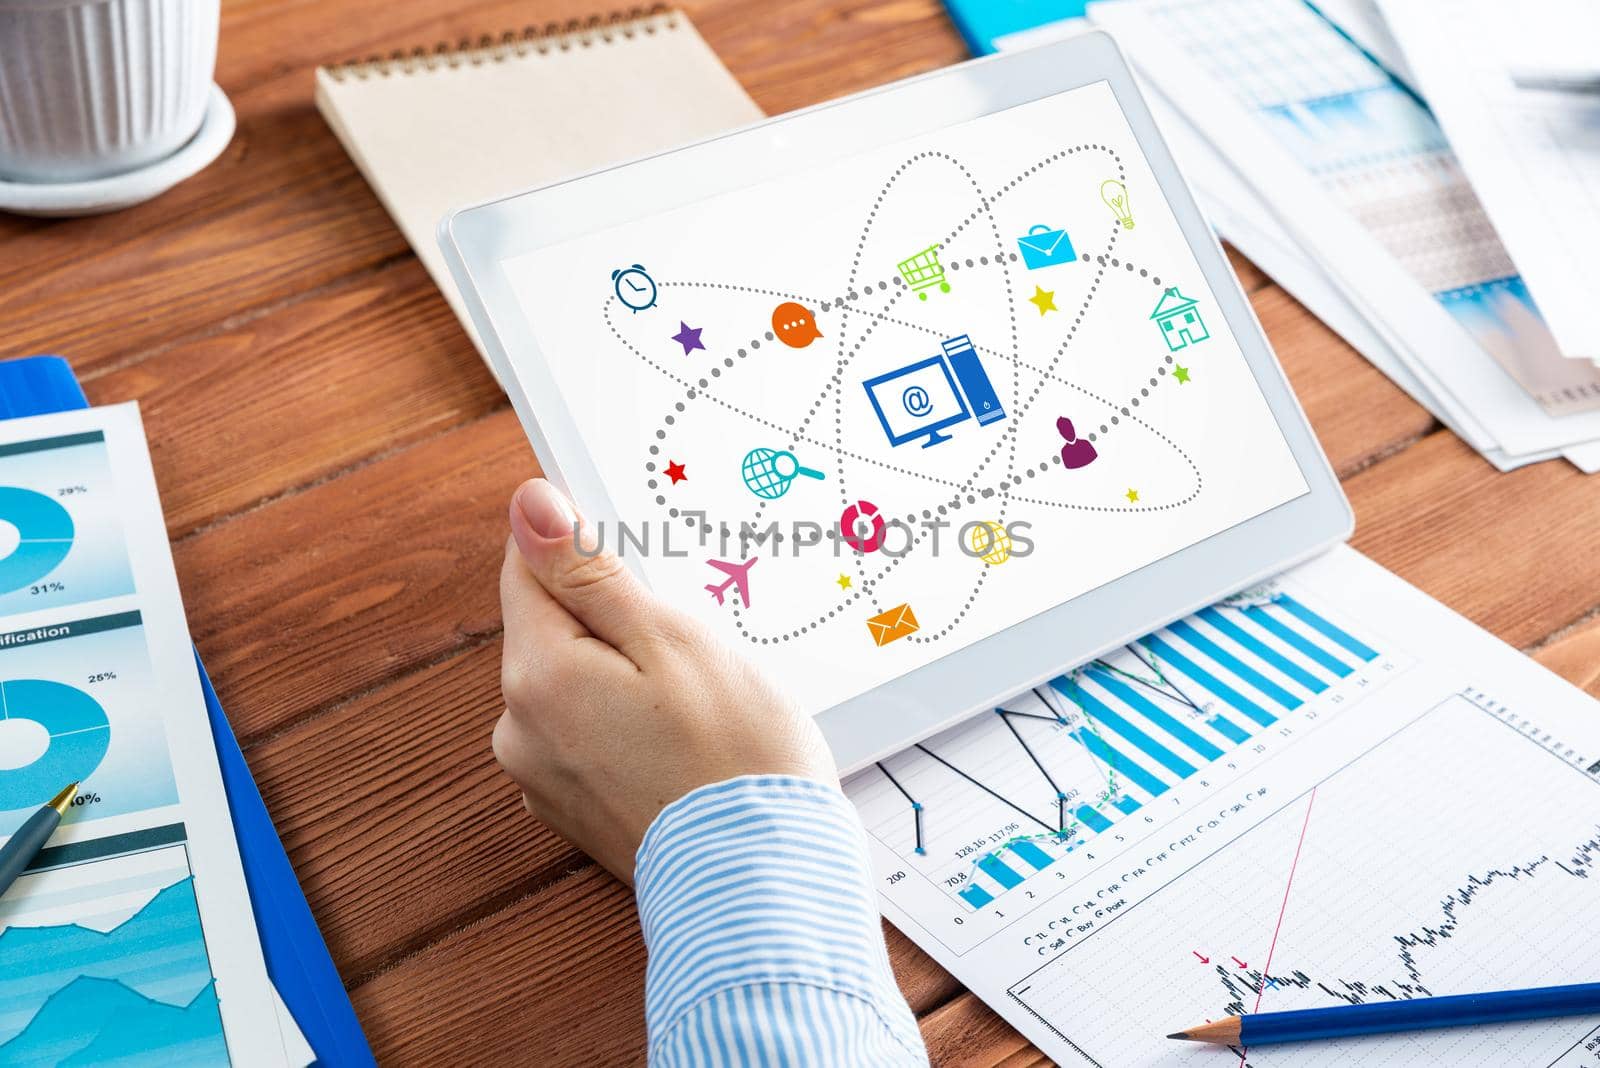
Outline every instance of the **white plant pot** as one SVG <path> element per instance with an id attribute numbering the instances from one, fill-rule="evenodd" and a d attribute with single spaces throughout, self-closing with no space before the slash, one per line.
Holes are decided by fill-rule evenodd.
<path id="1" fill-rule="evenodd" d="M 221 0 L 0 0 L 0 179 L 26 183 L 83 182 L 137 170 L 172 156 L 195 136 L 205 116 L 215 67 Z"/>

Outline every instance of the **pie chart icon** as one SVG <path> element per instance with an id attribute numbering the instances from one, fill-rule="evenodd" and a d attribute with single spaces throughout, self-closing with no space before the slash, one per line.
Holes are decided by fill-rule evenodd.
<path id="1" fill-rule="evenodd" d="M 95 699 L 75 687 L 48 680 L 25 679 L 0 682 L 0 707 L 5 711 L 0 727 L 12 728 L 12 721 L 29 721 L 42 728 L 49 739 L 43 753 L 29 763 L 16 768 L 4 768 L 4 747 L 0 747 L 0 811 L 28 808 L 44 804 L 68 783 L 85 780 L 101 764 L 109 748 L 111 729 L 104 709 Z"/>
<path id="2" fill-rule="evenodd" d="M 0 594 L 17 591 L 49 574 L 65 559 L 72 547 L 75 531 L 72 517 L 62 505 L 50 497 L 32 490 L 15 487 L 0 486 Z"/>

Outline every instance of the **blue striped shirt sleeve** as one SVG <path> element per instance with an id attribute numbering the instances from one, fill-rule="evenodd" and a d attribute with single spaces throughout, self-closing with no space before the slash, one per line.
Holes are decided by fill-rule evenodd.
<path id="1" fill-rule="evenodd" d="M 636 893 L 647 950 L 646 1013 L 652 1066 L 816 1065 L 821 1064 L 927 1065 L 918 1026 L 892 976 L 876 905 L 865 834 L 852 806 L 836 788 L 790 776 L 745 776 L 695 790 L 664 809 L 648 830 L 637 854 Z"/>

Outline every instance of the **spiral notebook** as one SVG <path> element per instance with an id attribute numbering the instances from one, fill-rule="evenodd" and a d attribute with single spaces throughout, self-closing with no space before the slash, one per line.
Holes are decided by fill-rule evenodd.
<path id="1" fill-rule="evenodd" d="M 757 120 L 763 115 L 681 11 L 626 12 L 545 29 L 528 28 L 453 46 L 447 44 L 316 70 L 316 105 L 407 238 L 482 354 L 482 347 L 434 238 L 438 221 L 452 209 L 697 140 Z"/>

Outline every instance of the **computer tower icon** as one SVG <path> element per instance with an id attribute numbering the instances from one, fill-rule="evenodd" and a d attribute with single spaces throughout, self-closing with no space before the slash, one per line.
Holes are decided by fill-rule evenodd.
<path id="1" fill-rule="evenodd" d="M 942 341 L 944 353 L 966 398 L 975 419 L 980 426 L 1005 418 L 1005 413 L 975 348 L 967 334 Z"/>
<path id="2" fill-rule="evenodd" d="M 943 352 L 867 380 L 863 384 L 878 419 L 892 446 L 899 446 L 924 437 L 923 449 L 950 440 L 950 435 L 941 432 L 947 427 L 975 418 L 980 426 L 1005 418 L 1005 414 L 973 344 L 967 334 L 942 341 Z"/>

